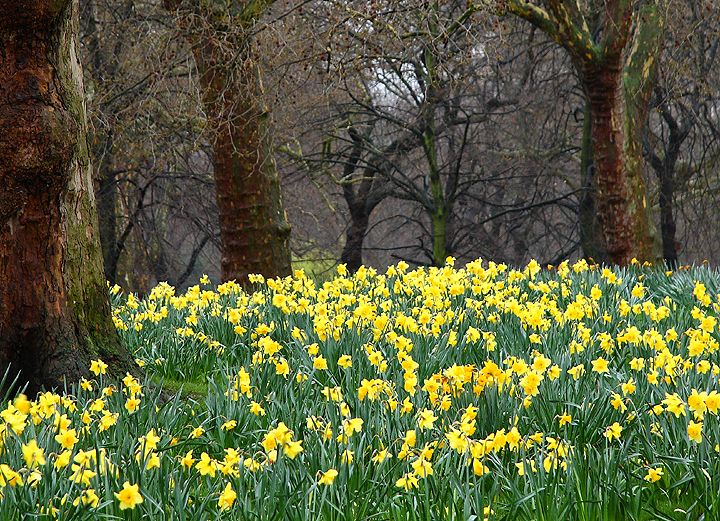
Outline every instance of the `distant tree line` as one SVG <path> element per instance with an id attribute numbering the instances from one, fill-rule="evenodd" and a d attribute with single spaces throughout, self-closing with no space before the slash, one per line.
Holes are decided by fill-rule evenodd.
<path id="1" fill-rule="evenodd" d="M 290 274 L 290 250 L 298 266 L 345 264 L 352 270 L 364 263 L 380 267 L 401 259 L 419 265 L 440 265 L 450 255 L 462 262 L 479 257 L 520 265 L 534 258 L 545 264 L 578 257 L 624 265 L 632 259 L 673 265 L 717 259 L 720 252 L 718 203 L 719 145 L 718 10 L 707 0 L 632 2 L 589 0 L 578 2 L 504 0 L 491 2 L 386 0 L 201 2 L 193 1 L 81 0 L 81 41 L 93 134 L 91 138 L 106 276 L 131 290 L 146 291 L 160 279 L 182 285 L 207 272 L 217 279 L 243 279 L 253 271 L 271 276 Z"/>

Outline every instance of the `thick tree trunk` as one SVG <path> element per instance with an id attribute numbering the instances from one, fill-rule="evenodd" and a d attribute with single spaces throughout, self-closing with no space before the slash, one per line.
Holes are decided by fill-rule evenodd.
<path id="1" fill-rule="evenodd" d="M 657 263 L 661 261 L 660 242 L 647 199 L 641 144 L 642 128 L 647 118 L 649 96 L 654 84 L 665 26 L 664 7 L 657 2 L 636 3 L 625 0 L 608 0 L 604 3 L 602 32 L 591 31 L 587 22 L 598 16 L 590 4 L 557 0 L 543 0 L 542 5 L 522 0 L 503 0 L 508 11 L 527 20 L 542 30 L 568 51 L 582 80 L 591 113 L 593 154 L 597 184 L 596 207 L 605 242 L 609 263 L 625 266 L 633 259 Z"/>
<path id="2" fill-rule="evenodd" d="M 362 257 L 362 251 L 364 239 L 369 225 L 369 215 L 362 210 L 355 213 L 351 212 L 351 224 L 346 234 L 346 241 L 341 254 L 341 263 L 345 264 L 348 270 L 352 273 L 356 272 L 363 264 Z"/>
<path id="3" fill-rule="evenodd" d="M 72 382 L 87 374 L 90 359 L 100 358 L 110 364 L 115 376 L 136 368 L 131 356 L 121 345 L 112 321 L 100 247 L 97 235 L 98 223 L 92 186 L 81 70 L 76 54 L 77 0 L 51 0 L 17 1 L 3 0 L 0 22 L 0 169 L 0 372 L 10 367 L 10 375 L 20 374 L 19 383 L 27 382 L 30 393 Z"/>
<path id="4" fill-rule="evenodd" d="M 357 194 L 349 180 L 343 187 L 343 192 L 345 200 L 348 206 L 351 219 L 351 223 L 346 233 L 346 241 L 341 254 L 340 262 L 346 265 L 347 269 L 352 273 L 356 272 L 362 265 L 362 252 L 364 240 L 369 224 L 369 217 L 376 204 L 368 204 L 375 171 L 373 170 L 371 177 L 363 180 L 360 189 Z M 353 150 L 344 169 L 344 178 L 346 182 L 356 167 L 361 154 L 359 143 Z"/>
<path id="5" fill-rule="evenodd" d="M 290 226 L 282 206 L 279 179 L 270 153 L 265 123 L 266 115 L 256 98 L 256 79 L 252 62 L 250 46 L 247 42 L 239 60 L 240 67 L 228 66 L 229 59 L 213 39 L 203 38 L 194 47 L 204 101 L 213 133 L 213 165 L 216 182 L 222 249 L 222 280 L 235 280 L 246 287 L 249 283 L 247 275 L 255 273 L 270 277 L 291 275 L 291 261 L 288 241 Z"/>
<path id="6" fill-rule="evenodd" d="M 647 205 L 644 175 L 644 163 L 641 153 L 641 138 L 637 119 L 645 117 L 629 105 L 623 83 L 623 71 L 619 64 L 604 63 L 599 67 L 592 67 L 583 71 L 586 91 L 590 102 L 592 121 L 592 137 L 595 168 L 599 174 L 597 178 L 597 213 L 604 235 L 609 263 L 627 266 L 633 258 L 643 261 L 657 262 L 657 234 Z"/>

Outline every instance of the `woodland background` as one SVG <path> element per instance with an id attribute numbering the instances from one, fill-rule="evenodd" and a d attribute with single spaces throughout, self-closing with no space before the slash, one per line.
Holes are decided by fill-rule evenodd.
<path id="1" fill-rule="evenodd" d="M 85 73 L 101 237 L 108 281 L 132 292 L 146 293 L 161 280 L 183 288 L 206 272 L 215 283 L 220 280 L 220 239 L 212 160 L 212 120 L 223 116 L 205 112 L 193 44 L 199 34 L 218 48 L 228 47 L 226 70 L 256 75 L 252 96 L 263 109 L 263 136 L 273 151 L 264 159 L 280 176 L 294 265 L 321 276 L 341 262 L 382 268 L 401 259 L 415 265 L 433 264 L 451 254 L 460 263 L 479 258 L 520 266 L 535 258 L 541 265 L 586 257 L 602 263 L 606 258 L 593 207 L 593 168 L 583 89 L 568 52 L 542 32 L 493 3 L 470 10 L 465 0 L 427 1 L 391 0 L 200 2 L 213 17 L 185 16 L 155 0 L 80 0 L 81 58 Z M 717 4 L 703 0 L 660 1 L 668 24 L 642 141 L 650 200 L 668 265 L 707 262 L 720 265 L 720 71 L 717 58 L 719 17 Z M 427 109 L 434 113 L 434 142 L 422 142 L 412 130 Z M 239 40 L 248 43 L 249 53 L 232 52 Z M 426 90 L 432 74 L 439 88 Z M 417 27 L 439 28 L 434 35 Z"/>

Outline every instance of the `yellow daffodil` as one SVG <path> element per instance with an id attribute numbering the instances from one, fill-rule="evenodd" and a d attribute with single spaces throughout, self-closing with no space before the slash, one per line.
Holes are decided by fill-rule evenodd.
<path id="1" fill-rule="evenodd" d="M 139 484 L 131 485 L 128 481 L 124 481 L 123 487 L 119 492 L 115 492 L 115 496 L 120 501 L 120 510 L 134 509 L 136 506 L 144 501 L 142 496 L 139 491 Z"/>
<path id="2" fill-rule="evenodd" d="M 699 422 L 697 423 L 691 420 L 688 425 L 687 430 L 688 435 L 691 440 L 697 443 L 702 443 L 702 436 L 703 422 Z"/>
<path id="3" fill-rule="evenodd" d="M 620 439 L 623 428 L 618 422 L 614 422 L 613 424 L 607 427 L 604 434 L 609 440 L 616 439 Z"/>
<path id="4" fill-rule="evenodd" d="M 217 463 L 209 457 L 209 456 L 206 452 L 202 452 L 200 460 L 195 464 L 195 468 L 199 471 L 201 475 L 208 475 L 214 477 L 216 473 L 217 467 Z"/>
<path id="5" fill-rule="evenodd" d="M 321 484 L 328 485 L 332 485 L 334 481 L 338 474 L 338 471 L 332 468 L 322 473 L 318 481 L 320 485 Z"/>
<path id="6" fill-rule="evenodd" d="M 232 488 L 230 483 L 227 483 L 224 490 L 220 495 L 218 499 L 218 505 L 222 511 L 231 508 L 235 501 L 237 497 L 236 492 Z"/>
<path id="7" fill-rule="evenodd" d="M 663 472 L 663 467 L 658 467 L 654 468 L 652 467 L 648 469 L 647 473 L 644 477 L 645 480 L 653 483 L 658 481 L 662 478 Z"/>

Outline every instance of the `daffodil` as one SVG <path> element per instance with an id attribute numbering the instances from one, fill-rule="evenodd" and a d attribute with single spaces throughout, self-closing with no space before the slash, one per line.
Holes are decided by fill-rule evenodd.
<path id="1" fill-rule="evenodd" d="M 389 449 L 384 449 L 376 453 L 371 459 L 371 461 L 379 465 L 389 458 L 392 458 L 392 454 L 387 450 Z"/>
<path id="2" fill-rule="evenodd" d="M 231 508 L 235 501 L 237 497 L 236 492 L 232 488 L 230 483 L 227 483 L 224 490 L 220 495 L 218 499 L 218 505 L 222 511 Z"/>
<path id="3" fill-rule="evenodd" d="M 133 509 L 139 504 L 145 501 L 139 491 L 139 485 L 130 485 L 129 481 L 124 481 L 123 487 L 119 492 L 115 492 L 115 496 L 120 501 L 120 510 Z"/>
<path id="4" fill-rule="evenodd" d="M 290 441 L 286 442 L 283 446 L 283 453 L 289 457 L 290 459 L 294 459 L 298 454 L 304 450 L 301 444 L 302 440 L 298 441 Z"/>
<path id="5" fill-rule="evenodd" d="M 230 420 L 225 422 L 221 425 L 221 429 L 227 431 L 234 429 L 237 425 L 237 421 L 235 420 Z"/>
<path id="6" fill-rule="evenodd" d="M 90 370 L 95 375 L 105 374 L 107 369 L 108 365 L 100 360 L 91 361 Z"/>
<path id="7" fill-rule="evenodd" d="M 196 460 L 192 458 L 193 454 L 193 450 L 189 450 L 186 454 L 180 461 L 184 469 L 188 469 L 192 467 Z"/>
<path id="8" fill-rule="evenodd" d="M 432 429 L 434 423 L 438 418 L 431 409 L 425 409 L 419 413 L 417 423 L 420 430 L 428 429 Z"/>
<path id="9" fill-rule="evenodd" d="M 572 417 L 565 411 L 559 418 L 559 425 L 561 428 L 565 425 L 570 424 L 572 421 Z"/>
<path id="10" fill-rule="evenodd" d="M 266 412 L 264 408 L 258 403 L 254 401 L 251 401 L 249 405 L 250 411 L 257 416 L 265 416 Z"/>
<path id="11" fill-rule="evenodd" d="M 97 476 L 97 473 L 87 468 L 83 465 L 73 464 L 71 468 L 73 472 L 69 479 L 75 483 L 82 483 L 86 487 L 88 487 L 91 479 Z"/>
<path id="12" fill-rule="evenodd" d="M 417 477 L 412 473 L 406 473 L 405 475 L 397 480 L 395 485 L 399 488 L 403 488 L 407 491 L 413 488 L 417 488 L 419 483 Z"/>
<path id="13" fill-rule="evenodd" d="M 671 413 L 675 414 L 676 418 L 678 418 L 682 415 L 685 416 L 685 404 L 682 400 L 677 393 L 670 394 L 666 393 L 666 398 L 661 402 L 666 406 L 666 410 Z"/>
<path id="14" fill-rule="evenodd" d="M 39 447 L 35 439 L 31 439 L 27 444 L 23 444 L 22 447 L 23 458 L 27 464 L 28 468 L 32 469 L 39 465 L 45 465 L 46 461 L 44 455 L 44 449 Z"/>
<path id="15" fill-rule="evenodd" d="M 592 372 L 603 373 L 608 372 L 608 361 L 601 357 L 597 359 L 592 361 Z"/>
<path id="16" fill-rule="evenodd" d="M 655 467 L 657 468 L 649 467 L 647 473 L 644 477 L 646 481 L 654 483 L 660 480 L 663 474 L 663 467 Z"/>
<path id="17" fill-rule="evenodd" d="M 332 468 L 322 473 L 318 481 L 319 484 L 328 485 L 332 485 L 334 481 L 338 474 L 338 470 Z"/>
<path id="18" fill-rule="evenodd" d="M 206 452 L 202 452 L 200 460 L 195 464 L 195 468 L 197 468 L 201 475 L 209 475 L 214 478 L 217 468 L 217 463 L 209 457 L 209 456 Z"/>
<path id="19" fill-rule="evenodd" d="M 702 436 L 703 422 L 699 422 L 697 423 L 691 420 L 688 425 L 687 430 L 688 435 L 691 440 L 697 443 L 702 443 Z"/>
<path id="20" fill-rule="evenodd" d="M 618 422 L 614 422 L 613 424 L 607 427 L 604 434 L 609 440 L 616 439 L 620 439 L 623 428 Z"/>

